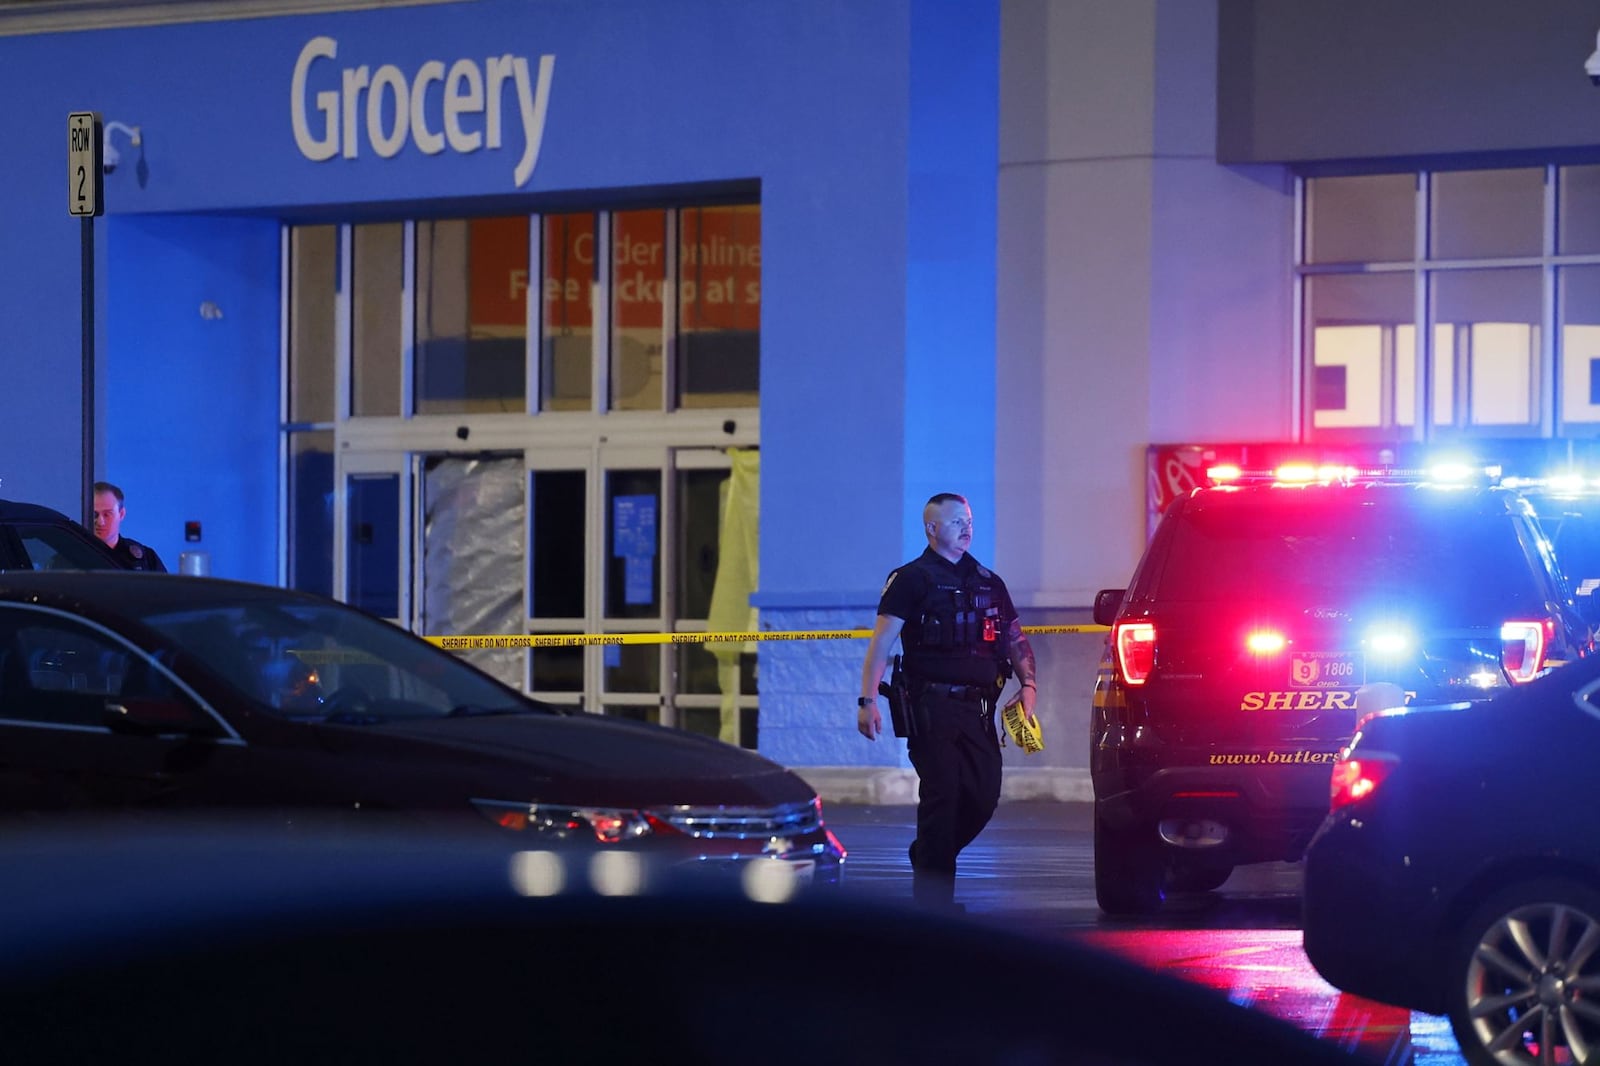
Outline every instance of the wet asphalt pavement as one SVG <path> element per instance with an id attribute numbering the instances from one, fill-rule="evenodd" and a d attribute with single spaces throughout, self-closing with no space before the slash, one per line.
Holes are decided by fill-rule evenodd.
<path id="1" fill-rule="evenodd" d="M 1389 1066 L 1460 1066 L 1464 1062 L 1446 1020 L 1344 995 L 1324 982 L 1305 959 L 1300 940 L 1300 868 L 1295 864 L 1271 864 L 1241 868 L 1218 890 L 1170 899 L 1159 916 L 1137 920 L 1102 917 L 1093 897 L 1092 804 L 1037 801 L 1003 803 L 985 832 L 960 856 L 956 892 L 970 919 L 1105 949 L 1149 968 L 1216 989 L 1233 1001 L 1262 1009 L 1314 1035 Z M 844 884 L 846 894 L 911 903 L 911 880 L 907 849 L 915 834 L 915 807 L 830 804 L 823 813 L 847 850 Z"/>

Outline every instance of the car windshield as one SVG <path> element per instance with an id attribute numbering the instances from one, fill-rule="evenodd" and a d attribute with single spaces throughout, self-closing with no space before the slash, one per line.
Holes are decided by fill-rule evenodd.
<path id="1" fill-rule="evenodd" d="M 1375 598 L 1423 602 L 1463 619 L 1540 604 L 1543 590 L 1530 577 L 1531 569 L 1510 516 L 1425 506 L 1290 507 L 1281 502 L 1236 500 L 1216 508 L 1195 508 L 1184 515 L 1159 578 L 1158 595 L 1167 600 L 1228 601 L 1242 597 L 1344 603 Z"/>
<path id="2" fill-rule="evenodd" d="M 403 719 L 537 712 L 541 707 L 466 665 L 453 655 L 410 638 L 391 624 L 336 603 L 253 598 L 234 604 L 143 613 L 140 620 L 170 639 L 180 650 L 254 700 L 287 718 L 364 724 Z"/>

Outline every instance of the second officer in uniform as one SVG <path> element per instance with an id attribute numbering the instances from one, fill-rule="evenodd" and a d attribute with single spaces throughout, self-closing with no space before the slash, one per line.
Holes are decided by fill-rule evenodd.
<path id="1" fill-rule="evenodd" d="M 907 675 L 908 754 L 920 780 L 916 838 L 911 845 L 914 895 L 919 902 L 938 908 L 953 907 L 957 856 L 987 825 L 997 806 L 1001 789 L 1001 756 L 995 721 L 995 704 L 1005 679 L 1014 673 L 1020 681 L 1024 712 L 1032 718 L 1036 699 L 1035 658 L 1003 580 L 967 553 L 972 539 L 972 514 L 966 498 L 943 492 L 927 501 L 922 518 L 928 545 L 922 555 L 891 572 L 880 598 L 874 631 L 864 663 L 857 714 L 859 732 L 874 741 L 883 728 L 877 694 L 897 638 L 903 642 L 903 669 Z"/>

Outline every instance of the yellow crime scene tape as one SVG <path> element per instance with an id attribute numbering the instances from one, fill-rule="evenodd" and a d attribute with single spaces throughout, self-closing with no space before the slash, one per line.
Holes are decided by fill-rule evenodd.
<path id="1" fill-rule="evenodd" d="M 556 634 L 424 636 L 424 640 L 446 650 L 467 650 L 491 648 L 566 647 L 596 645 L 651 645 L 813 640 L 866 639 L 872 636 L 872 629 L 787 631 L 578 634 Z M 1075 625 L 1039 625 L 1022 627 L 1025 634 L 1081 633 L 1104 633 L 1109 627 L 1091 624 Z"/>

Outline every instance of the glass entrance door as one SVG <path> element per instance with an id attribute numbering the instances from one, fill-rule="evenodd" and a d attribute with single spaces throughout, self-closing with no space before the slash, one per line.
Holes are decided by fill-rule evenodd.
<path id="1" fill-rule="evenodd" d="M 527 502 L 527 601 L 529 606 L 528 631 L 534 635 L 588 633 L 595 600 L 590 530 L 599 525 L 594 510 L 595 493 L 592 489 L 594 452 L 590 447 L 563 448 L 542 447 L 526 450 Z M 528 654 L 529 692 L 544 700 L 592 709 L 598 706 L 597 691 L 587 682 L 589 650 L 580 645 L 533 646 Z"/>
<path id="2" fill-rule="evenodd" d="M 427 635 L 521 635 L 527 614 L 523 587 L 526 510 L 521 452 L 469 454 L 423 454 L 418 457 L 420 535 L 418 541 L 416 632 Z M 463 653 L 467 660 L 508 685 L 521 689 L 527 687 L 526 654 L 521 648 L 481 648 Z"/>
<path id="3" fill-rule="evenodd" d="M 335 516 L 337 587 L 347 601 L 424 635 L 613 634 L 625 638 L 618 644 L 556 643 L 527 649 L 474 649 L 468 659 L 500 679 L 546 701 L 716 735 L 733 743 L 754 744 L 755 681 L 753 648 L 665 642 L 658 634 L 705 632 L 717 594 L 723 513 L 729 498 L 731 459 L 721 449 L 611 444 L 591 446 L 536 447 L 500 453 L 343 452 L 338 459 Z M 732 594 L 735 605 L 748 604 L 754 569 Z M 734 611 L 717 628 L 745 629 L 752 623 Z M 747 525 L 746 562 L 753 564 L 753 528 Z"/>
<path id="4" fill-rule="evenodd" d="M 413 480 L 410 459 L 403 453 L 372 453 L 353 455 L 340 453 L 336 459 L 334 514 L 334 538 L 338 548 L 334 555 L 334 586 L 339 599 L 408 628 L 412 621 L 412 604 Z"/>
<path id="5" fill-rule="evenodd" d="M 531 691 L 542 699 L 719 736 L 732 742 L 754 744 L 754 654 L 717 657 L 701 643 L 663 643 L 655 634 L 705 631 L 718 569 L 720 521 L 730 475 L 730 458 L 722 450 L 602 445 L 592 448 L 528 450 L 530 632 L 632 635 L 639 639 L 615 645 L 534 647 L 530 654 Z"/>
<path id="6" fill-rule="evenodd" d="M 599 628 L 604 633 L 658 634 L 666 631 L 673 591 L 661 561 L 672 558 L 678 547 L 672 534 L 672 500 L 664 493 L 668 449 L 645 446 L 603 447 L 597 452 L 599 513 Z M 600 707 L 609 714 L 667 725 L 678 725 L 669 696 L 672 687 L 665 646 L 654 642 L 597 646 Z"/>

